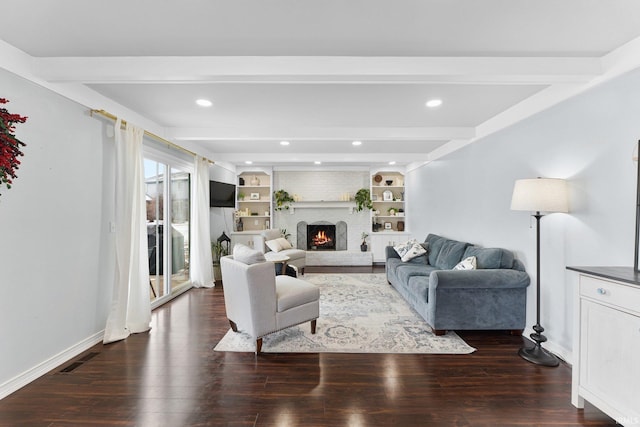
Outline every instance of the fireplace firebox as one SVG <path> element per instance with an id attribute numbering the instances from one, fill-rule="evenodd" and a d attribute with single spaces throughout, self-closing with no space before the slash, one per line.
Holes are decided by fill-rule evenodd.
<path id="1" fill-rule="evenodd" d="M 332 224 L 307 224 L 307 250 L 336 250 L 336 226 Z"/>

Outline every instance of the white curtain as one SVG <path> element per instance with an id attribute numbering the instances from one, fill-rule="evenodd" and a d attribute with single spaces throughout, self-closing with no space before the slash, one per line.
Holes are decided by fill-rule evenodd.
<path id="1" fill-rule="evenodd" d="M 214 287 L 213 266 L 211 248 L 210 228 L 209 185 L 209 161 L 196 155 L 194 178 L 192 182 L 191 238 L 190 247 L 190 255 L 191 259 L 190 276 L 191 281 L 194 287 Z"/>
<path id="2" fill-rule="evenodd" d="M 115 126 L 116 164 L 115 214 L 116 224 L 116 270 L 112 305 L 105 329 L 103 342 L 107 343 L 123 339 L 132 334 L 150 330 L 151 313 L 149 285 L 148 252 L 146 224 L 145 187 L 142 145 L 144 130 L 127 123 L 125 131 L 121 131 L 121 120 L 117 119 Z"/>

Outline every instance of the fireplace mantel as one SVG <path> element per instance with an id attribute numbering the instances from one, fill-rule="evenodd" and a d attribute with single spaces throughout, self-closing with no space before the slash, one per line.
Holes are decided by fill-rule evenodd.
<path id="1" fill-rule="evenodd" d="M 351 201 L 328 201 L 320 200 L 318 201 L 303 201 L 295 202 L 290 205 L 289 211 L 292 215 L 295 211 L 295 209 L 326 209 L 345 208 L 349 210 L 349 213 L 352 213 L 356 206 L 355 202 Z"/>

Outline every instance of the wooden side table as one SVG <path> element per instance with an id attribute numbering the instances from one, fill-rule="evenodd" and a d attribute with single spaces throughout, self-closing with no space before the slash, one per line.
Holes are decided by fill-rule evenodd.
<path id="1" fill-rule="evenodd" d="M 286 274 L 286 265 L 288 260 L 290 260 L 290 257 L 285 255 L 280 254 L 275 252 L 269 252 L 265 253 L 265 260 L 275 263 L 274 264 L 278 263 L 282 263 L 281 271 L 280 275 L 285 274 Z"/>

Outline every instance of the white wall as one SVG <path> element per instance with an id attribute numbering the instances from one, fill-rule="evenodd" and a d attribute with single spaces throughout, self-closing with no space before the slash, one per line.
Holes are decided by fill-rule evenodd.
<path id="1" fill-rule="evenodd" d="M 551 214 L 541 219 L 541 248 L 542 324 L 549 339 L 548 348 L 570 361 L 572 357 L 574 277 L 564 269 L 568 265 L 633 265 L 635 218 L 636 164 L 630 159 L 640 133 L 640 71 L 634 71 L 504 130 L 411 172 L 407 177 L 407 190 L 411 203 L 408 212 L 412 234 L 425 237 L 431 232 L 489 247 L 502 247 L 514 250 L 518 258 L 524 262 L 532 280 L 528 293 L 527 325 L 530 330 L 535 322 L 535 223 L 526 212 L 510 211 L 510 202 L 514 181 L 519 178 L 551 177 L 566 178 L 570 183 L 570 214 Z"/>
<path id="2" fill-rule="evenodd" d="M 109 222 L 113 220 L 113 164 L 114 159 L 113 140 L 106 139 L 104 123 L 89 116 L 88 109 L 46 90 L 0 69 L 0 94 L 11 101 L 4 106 L 11 112 L 29 117 L 26 123 L 17 125 L 16 135 L 27 144 L 17 178 L 11 190 L 2 189 L 0 199 L 0 399 L 30 377 L 62 362 L 79 350 L 101 340 L 111 298 L 113 278 L 113 234 L 109 233 Z"/>

